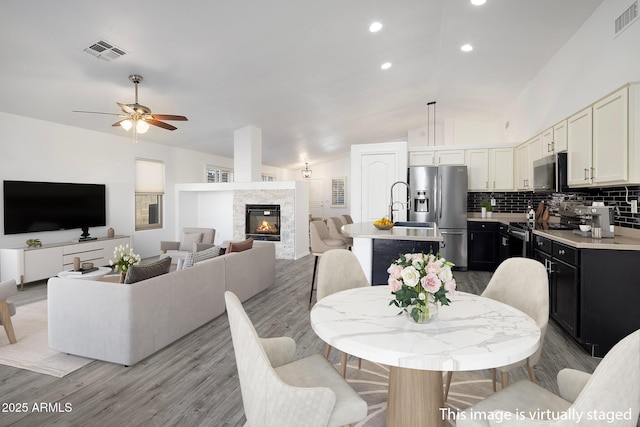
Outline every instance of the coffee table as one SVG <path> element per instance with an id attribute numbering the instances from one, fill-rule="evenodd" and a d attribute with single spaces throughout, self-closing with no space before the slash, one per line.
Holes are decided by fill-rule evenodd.
<path id="1" fill-rule="evenodd" d="M 398 307 L 388 305 L 392 297 L 388 286 L 373 286 L 344 290 L 319 300 L 310 312 L 311 327 L 323 341 L 348 354 L 390 366 L 387 415 L 387 427 L 420 426 L 445 426 L 442 371 L 465 371 L 486 369 L 504 366 L 524 359 L 534 353 L 539 346 L 541 332 L 533 319 L 515 308 L 488 298 L 461 292 L 451 297 L 452 305 L 440 307 L 438 318 L 427 324 L 417 324 L 403 314 L 398 316 Z"/>
<path id="2" fill-rule="evenodd" d="M 62 278 L 81 279 L 94 280 L 98 280 L 112 272 L 112 267 L 98 267 L 98 270 L 83 274 L 74 274 L 68 271 L 68 270 L 60 272 L 57 276 Z"/>

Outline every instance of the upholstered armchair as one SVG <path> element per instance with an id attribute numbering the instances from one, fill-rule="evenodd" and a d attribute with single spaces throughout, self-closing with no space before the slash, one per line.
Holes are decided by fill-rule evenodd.
<path id="1" fill-rule="evenodd" d="M 347 425 L 364 419 L 367 414 L 367 404 L 349 385 L 326 359 L 318 354 L 302 359 L 294 360 L 296 344 L 290 337 L 269 338 L 265 339 L 259 337 L 252 323 L 235 294 L 227 291 L 225 297 L 227 312 L 237 366 L 244 409 L 247 421 L 245 426 L 275 427 L 318 427 Z"/>
<path id="2" fill-rule="evenodd" d="M 212 228 L 205 228 L 185 227 L 183 229 L 182 238 L 180 242 L 166 241 L 161 241 L 160 244 L 162 253 L 161 257 L 170 256 L 174 262 L 175 261 L 185 258 L 188 253 L 196 252 L 213 247 L 214 245 L 215 234 L 216 230 Z"/>
<path id="3" fill-rule="evenodd" d="M 4 327 L 6 333 L 11 345 L 16 343 L 16 339 L 11 320 L 11 318 L 16 312 L 15 304 L 13 302 L 7 301 L 7 298 L 17 294 L 17 283 L 13 279 L 0 283 L 0 322 Z"/>
<path id="4" fill-rule="evenodd" d="M 596 368 L 592 375 L 572 369 L 562 369 L 557 376 L 559 396 L 527 380 L 521 380 L 477 403 L 459 414 L 457 420 L 457 427 L 515 426 L 520 427 L 563 427 L 567 426 L 598 427 L 609 425 L 620 427 L 636 427 L 640 411 L 640 330 L 637 330 L 623 339 L 610 350 Z M 535 415 L 547 418 L 552 412 L 556 419 L 534 419 Z M 619 417 L 614 419 L 606 418 L 613 416 Z M 496 421 L 488 422 L 489 417 Z"/>

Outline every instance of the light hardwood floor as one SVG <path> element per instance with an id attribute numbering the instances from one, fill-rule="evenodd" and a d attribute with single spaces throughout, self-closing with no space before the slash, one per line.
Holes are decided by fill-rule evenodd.
<path id="1" fill-rule="evenodd" d="M 243 426 L 244 416 L 234 356 L 226 315 L 222 315 L 187 336 L 131 367 L 96 361 L 61 379 L 28 371 L 0 365 L 0 426 L 84 425 L 115 426 Z M 261 336 L 290 336 L 297 341 L 297 357 L 323 352 L 324 343 L 314 335 L 309 323 L 308 300 L 313 257 L 309 256 L 297 261 L 278 260 L 276 264 L 276 285 L 243 304 Z M 539 384 L 557 393 L 555 377 L 560 368 L 569 367 L 591 372 L 600 360 L 591 357 L 561 330 L 554 322 L 550 322 L 541 361 L 535 369 Z M 460 290 L 480 293 L 488 282 L 491 272 L 454 272 Z M 46 298 L 46 283 L 26 285 L 13 300 L 19 305 Z M 31 411 L 34 404 L 57 402 L 71 405 L 71 411 L 40 413 Z M 8 411 L 10 404 L 26 403 L 29 410 L 25 412 Z M 527 377 L 523 368 L 510 375 L 513 380 Z M 332 353 L 333 363 L 338 363 L 338 351 Z"/>

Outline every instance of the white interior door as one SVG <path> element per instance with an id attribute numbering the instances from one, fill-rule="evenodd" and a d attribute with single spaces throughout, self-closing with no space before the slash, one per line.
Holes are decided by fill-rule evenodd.
<path id="1" fill-rule="evenodd" d="M 321 219 L 325 217 L 324 207 L 324 203 L 323 180 L 319 179 L 309 179 L 309 208 L 310 214 L 312 218 L 321 218 Z"/>

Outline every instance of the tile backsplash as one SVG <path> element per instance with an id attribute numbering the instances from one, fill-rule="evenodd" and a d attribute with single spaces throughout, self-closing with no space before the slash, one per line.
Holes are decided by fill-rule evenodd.
<path id="1" fill-rule="evenodd" d="M 630 205 L 626 201 L 637 200 L 640 196 L 640 186 L 616 187 L 589 189 L 568 193 L 562 193 L 544 194 L 529 192 L 469 192 L 467 196 L 468 212 L 480 212 L 480 201 L 495 198 L 496 204 L 493 208 L 494 212 L 507 213 L 526 213 L 528 206 L 536 207 L 540 201 L 549 206 L 551 214 L 557 214 L 559 202 L 565 200 L 583 200 L 587 205 L 594 201 L 604 201 L 606 206 L 617 206 L 619 211 L 614 212 L 615 216 L 614 222 L 616 226 L 640 229 L 640 213 L 632 214 Z"/>

